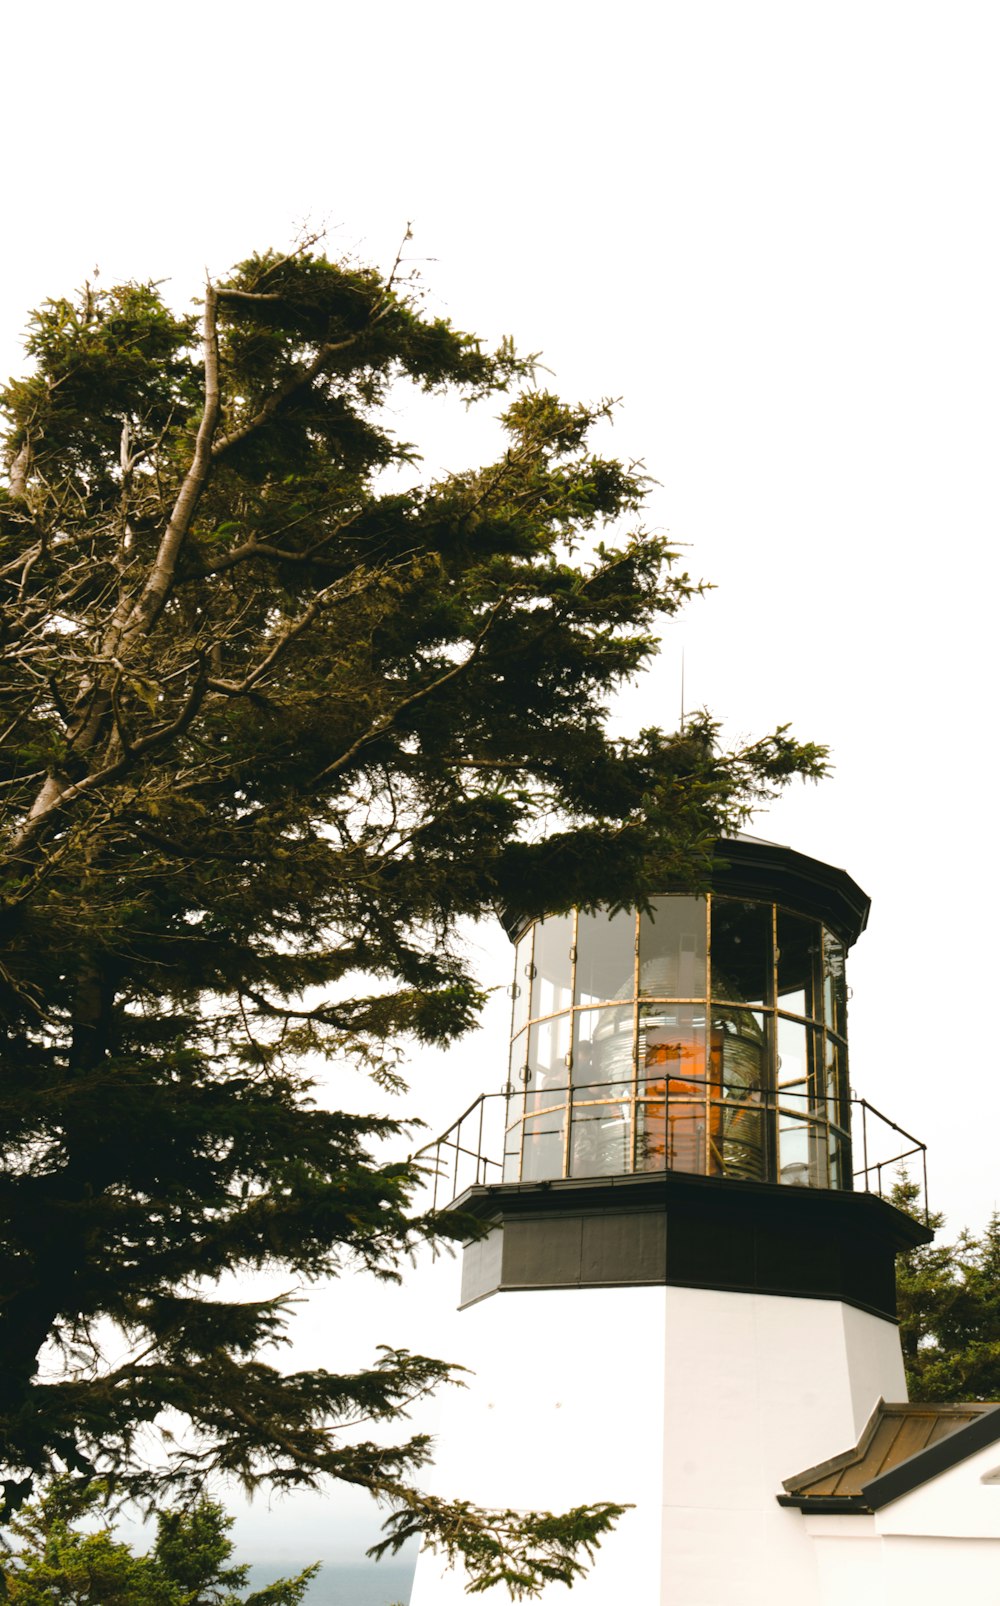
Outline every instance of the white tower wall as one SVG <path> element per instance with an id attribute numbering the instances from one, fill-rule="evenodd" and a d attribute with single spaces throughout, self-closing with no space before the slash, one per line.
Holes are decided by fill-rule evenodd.
<path id="1" fill-rule="evenodd" d="M 456 1316 L 452 1353 L 476 1374 L 445 1404 L 433 1482 L 434 1491 L 492 1506 L 559 1511 L 603 1498 L 633 1505 L 601 1547 L 592 1570 L 572 1591 L 577 1606 L 754 1606 L 785 1597 L 808 1603 L 819 1599 L 813 1546 L 800 1514 L 775 1503 L 783 1478 L 854 1443 L 878 1398 L 906 1398 L 896 1325 L 837 1301 L 659 1286 L 508 1291 L 482 1300 Z M 465 1577 L 426 1552 L 419 1558 L 410 1606 L 455 1606 L 468 1600 Z M 564 1586 L 552 1585 L 542 1600 L 566 1602 Z M 508 1594 L 499 1587 L 482 1598 L 500 1603 Z"/>

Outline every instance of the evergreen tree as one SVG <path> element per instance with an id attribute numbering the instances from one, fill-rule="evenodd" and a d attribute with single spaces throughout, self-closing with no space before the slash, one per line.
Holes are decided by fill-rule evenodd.
<path id="1" fill-rule="evenodd" d="M 283 1373 L 259 1355 L 286 1323 L 283 1300 L 234 1300 L 231 1276 L 260 1267 L 325 1279 L 348 1259 L 388 1278 L 413 1242 L 462 1233 L 462 1224 L 412 1210 L 419 1166 L 373 1160 L 370 1145 L 405 1128 L 318 1107 L 307 1064 L 349 1059 L 396 1087 L 400 1042 L 447 1043 L 473 1024 L 481 997 L 454 936 L 461 917 L 633 902 L 667 885 L 702 886 L 718 842 L 791 775 L 821 773 L 823 752 L 779 731 L 736 752 L 720 752 L 707 715 L 674 736 L 653 728 L 617 741 L 604 728 L 607 697 L 654 653 L 660 624 L 696 590 L 663 541 L 638 526 L 645 478 L 590 444 L 605 407 L 570 406 L 532 387 L 530 364 L 424 315 L 414 286 L 307 250 L 254 256 L 205 291 L 200 322 L 171 312 L 155 285 L 128 284 L 46 302 L 30 322 L 31 372 L 6 387 L 8 487 L 0 496 L 0 800 L 0 1288 L 0 1455 L 6 1516 L 55 1470 L 154 1502 L 218 1473 L 287 1490 L 338 1477 L 367 1488 L 396 1515 L 389 1541 L 412 1532 L 529 1593 L 545 1576 L 571 1578 L 618 1508 L 598 1504 L 556 1523 L 426 1498 L 416 1480 L 428 1442 L 345 1439 L 340 1423 L 393 1424 L 411 1400 L 450 1376 L 445 1362 L 390 1348 L 359 1374 Z M 505 395 L 506 444 L 493 464 L 405 487 L 415 453 L 391 433 L 392 409 L 407 386 L 473 400 Z M 186 1423 L 153 1461 L 137 1452 L 168 1411 Z"/>
<path id="2" fill-rule="evenodd" d="M 1000 1216 L 994 1211 L 981 1237 L 964 1230 L 953 1245 L 937 1241 L 897 1257 L 897 1305 L 909 1396 L 916 1401 L 1000 1400 Z M 895 1184 L 890 1202 L 910 1213 L 916 1213 L 919 1188 L 905 1176 Z M 944 1225 L 944 1216 L 935 1212 L 929 1223 L 938 1233 Z"/>
<path id="3" fill-rule="evenodd" d="M 216 1502 L 204 1498 L 191 1509 L 166 1512 L 158 1516 L 156 1540 L 147 1554 L 136 1554 L 130 1546 L 114 1538 L 111 1527 L 94 1525 L 107 1492 L 99 1482 L 84 1487 L 67 1479 L 55 1480 L 40 1498 L 23 1507 L 11 1524 L 12 1545 L 0 1565 L 0 1580 L 10 1606 L 52 1606 L 53 1602 L 77 1603 L 81 1606 L 298 1606 L 319 1566 L 314 1564 L 292 1579 L 280 1579 L 245 1596 L 250 1566 L 232 1564 L 233 1545 L 227 1534 L 233 1523 Z"/>

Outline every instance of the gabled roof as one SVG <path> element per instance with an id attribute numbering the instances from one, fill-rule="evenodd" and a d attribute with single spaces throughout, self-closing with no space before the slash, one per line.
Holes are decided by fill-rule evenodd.
<path id="1" fill-rule="evenodd" d="M 784 1481 L 785 1494 L 777 1496 L 779 1503 L 813 1513 L 873 1512 L 933 1478 L 980 1449 L 1000 1440 L 1000 1404 L 989 1402 L 887 1404 L 880 1399 L 856 1447 Z"/>

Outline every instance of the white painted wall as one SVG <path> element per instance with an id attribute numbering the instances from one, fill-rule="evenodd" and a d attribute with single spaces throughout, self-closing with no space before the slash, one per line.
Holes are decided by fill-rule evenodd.
<path id="1" fill-rule="evenodd" d="M 595 1568 L 568 1598 L 563 1585 L 552 1585 L 545 1597 L 566 1606 L 622 1606 L 659 1599 L 665 1292 L 664 1287 L 511 1292 L 491 1296 L 457 1315 L 452 1353 L 474 1372 L 465 1390 L 452 1392 L 442 1412 L 432 1485 L 434 1493 L 460 1495 L 481 1504 L 556 1511 L 604 1499 L 635 1504 L 601 1548 Z M 435 1556 L 420 1554 L 410 1606 L 468 1606 L 464 1575 L 443 1569 Z M 488 1603 L 509 1601 L 506 1591 L 498 1588 L 475 1598 Z"/>
<path id="2" fill-rule="evenodd" d="M 755 1606 L 774 1605 L 777 1568 L 789 1600 L 817 1601 L 815 1549 L 800 1513 L 776 1505 L 782 1479 L 853 1445 L 878 1398 L 905 1399 L 897 1330 L 892 1324 L 835 1302 L 660 1287 L 518 1292 L 494 1295 L 456 1315 L 452 1352 L 477 1374 L 445 1404 L 432 1488 L 487 1504 L 552 1510 L 604 1498 L 636 1503 L 602 1547 L 593 1570 L 572 1592 L 573 1606 Z M 410 1606 L 455 1606 L 466 1600 L 463 1577 L 422 1554 Z M 566 1603 L 563 1586 L 553 1586 L 544 1599 Z M 483 1599 L 506 1601 L 499 1589 Z"/>
<path id="3" fill-rule="evenodd" d="M 879 1397 L 906 1399 L 898 1332 L 894 1324 L 832 1301 L 668 1288 L 664 1435 L 663 1606 L 754 1606 L 774 1603 L 777 1566 L 788 1600 L 815 1601 L 817 1586 L 814 1550 L 799 1512 L 777 1506 L 782 1480 L 853 1445 Z"/>
<path id="4" fill-rule="evenodd" d="M 811 1515 L 800 1518 L 815 1550 L 819 1590 L 817 1606 L 943 1606 L 950 1602 L 997 1606 L 1000 1601 L 1000 1482 L 983 1481 L 1000 1472 L 1000 1445 L 980 1451 L 872 1515 Z"/>
<path id="5" fill-rule="evenodd" d="M 1000 1471 L 1000 1444 L 995 1444 L 977 1452 L 927 1483 L 896 1500 L 876 1514 L 877 1528 L 888 1539 L 902 1536 L 983 1538 L 995 1541 L 1000 1539 L 1000 1484 L 988 1480 Z M 992 1564 L 997 1577 L 996 1598 L 1000 1602 L 1000 1553 L 996 1553 Z"/>

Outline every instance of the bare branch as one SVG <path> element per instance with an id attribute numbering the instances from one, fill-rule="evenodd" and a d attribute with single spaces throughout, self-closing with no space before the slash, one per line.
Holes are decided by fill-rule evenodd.
<path id="1" fill-rule="evenodd" d="M 220 300 L 256 303 L 263 302 L 275 303 L 287 298 L 279 292 L 254 292 L 240 289 L 225 287 L 219 287 L 217 293 Z"/>
<path id="2" fill-rule="evenodd" d="M 203 328 L 204 370 L 204 404 L 192 458 L 176 499 L 153 565 L 141 594 L 128 616 L 121 631 L 121 641 L 147 632 L 158 617 L 170 592 L 179 553 L 188 534 L 211 467 L 213 443 L 220 410 L 217 299 L 214 286 L 209 281 L 206 285 Z M 113 639 L 108 645 L 112 651 L 117 651 L 119 642 Z"/>
<path id="3" fill-rule="evenodd" d="M 9 472 L 9 493 L 13 499 L 24 501 L 27 497 L 27 479 L 31 462 L 31 453 L 30 442 L 26 439 L 20 447 L 11 464 Z"/>

